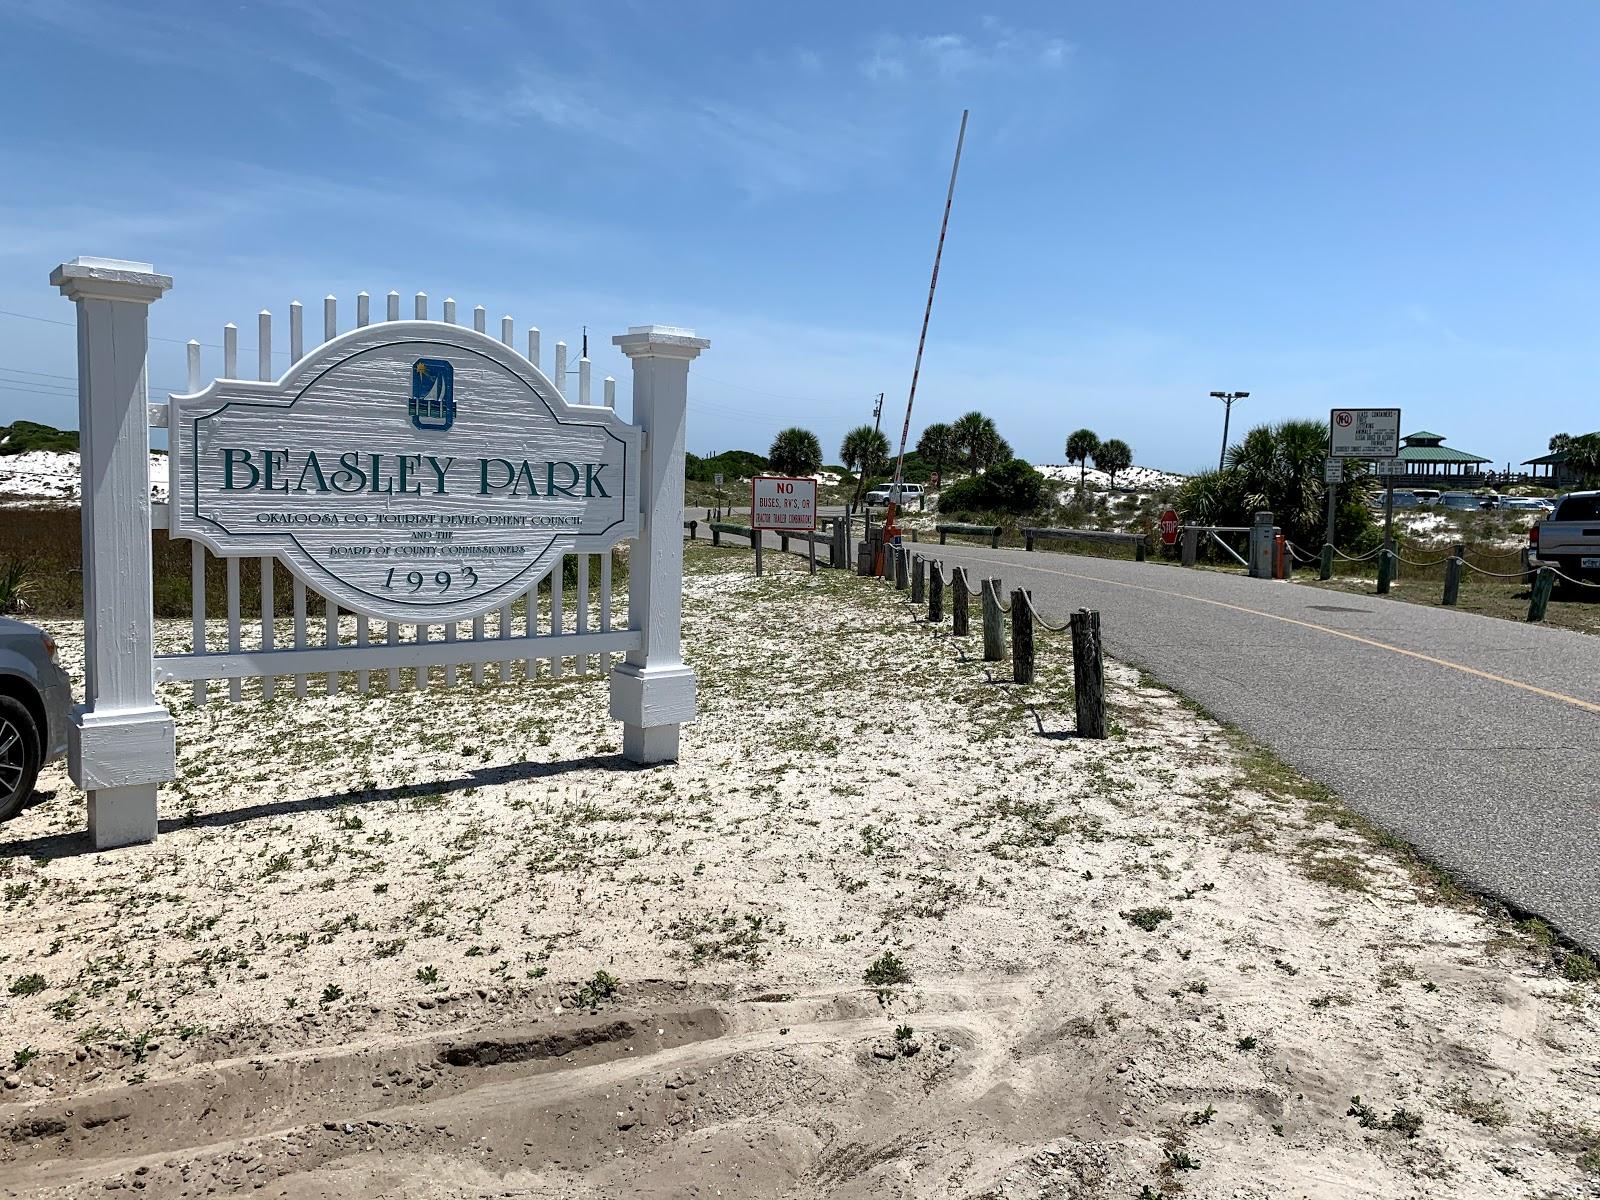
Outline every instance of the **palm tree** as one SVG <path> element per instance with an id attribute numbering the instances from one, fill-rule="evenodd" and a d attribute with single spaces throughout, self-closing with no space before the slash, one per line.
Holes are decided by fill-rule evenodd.
<path id="1" fill-rule="evenodd" d="M 1088 459 L 1096 454 L 1100 445 L 1098 437 L 1091 429 L 1083 428 L 1072 433 L 1066 441 L 1065 450 L 1069 464 L 1077 461 L 1080 465 L 1080 491 L 1084 490 L 1086 478 L 1086 466 Z"/>
<path id="2" fill-rule="evenodd" d="M 916 451 L 920 458 L 931 464 L 935 477 L 942 485 L 942 475 L 945 464 L 957 451 L 951 426 L 943 423 L 936 423 L 925 428 L 918 441 Z"/>
<path id="3" fill-rule="evenodd" d="M 1570 437 L 1565 447 L 1566 465 L 1572 469 L 1580 480 L 1586 485 L 1600 480 L 1600 432 Z"/>
<path id="4" fill-rule="evenodd" d="M 1572 434 L 1564 433 L 1559 433 L 1554 435 L 1549 439 L 1547 449 L 1550 454 L 1560 453 L 1568 450 L 1573 440 Z"/>
<path id="5" fill-rule="evenodd" d="M 1251 429 L 1241 441 L 1228 448 L 1224 469 L 1191 477 L 1180 489 L 1176 505 L 1191 524 L 1250 525 L 1253 511 L 1269 509 L 1289 540 L 1307 548 L 1322 544 L 1328 489 L 1323 480 L 1323 465 L 1328 449 L 1328 423 L 1318 420 L 1292 420 Z M 1347 474 L 1337 513 L 1336 536 L 1343 544 L 1351 544 L 1371 528 L 1371 517 L 1361 495 L 1370 484 L 1368 477 Z"/>
<path id="6" fill-rule="evenodd" d="M 1116 474 L 1131 466 L 1133 461 L 1133 453 L 1130 446 L 1124 441 L 1113 438 L 1099 444 L 1092 453 L 1097 468 L 1107 473 L 1114 487 Z"/>
<path id="7" fill-rule="evenodd" d="M 841 443 L 840 454 L 844 464 L 858 474 L 858 483 L 852 507 L 858 504 L 868 476 L 881 471 L 887 462 L 889 451 L 888 439 L 881 431 L 864 424 L 849 431 Z"/>
<path id="8" fill-rule="evenodd" d="M 816 435 L 800 427 L 791 427 L 778 432 L 771 445 L 768 456 L 772 469 L 779 474 L 793 476 L 809 476 L 818 472 L 822 466 L 822 453 L 819 440 Z"/>
<path id="9" fill-rule="evenodd" d="M 955 452 L 970 471 L 978 473 L 995 464 L 1013 458 L 1011 447 L 999 434 L 994 421 L 980 412 L 972 411 L 959 418 L 952 427 Z"/>

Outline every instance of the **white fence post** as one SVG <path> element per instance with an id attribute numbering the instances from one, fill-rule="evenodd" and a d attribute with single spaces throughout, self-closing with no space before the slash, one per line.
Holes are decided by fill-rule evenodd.
<path id="1" fill-rule="evenodd" d="M 684 490 L 686 404 L 689 363 L 711 344 L 688 330 L 659 326 L 639 326 L 612 340 L 631 361 L 633 373 L 633 422 L 644 430 L 645 442 L 641 467 L 641 534 L 630 552 L 629 625 L 641 631 L 641 644 L 612 672 L 610 698 L 611 717 L 624 722 L 623 753 L 627 759 L 643 764 L 677 759 L 680 724 L 694 720 L 697 707 L 694 671 L 681 660 L 683 561 L 681 526 Z M 558 346 L 558 364 L 565 358 Z"/>
<path id="2" fill-rule="evenodd" d="M 54 269 L 50 282 L 76 304 L 84 578 L 85 705 L 75 710 L 70 736 L 69 771 L 74 782 L 88 793 L 88 832 L 96 849 L 151 841 L 157 836 L 157 785 L 175 778 L 174 720 L 153 692 L 153 619 L 147 389 L 148 307 L 172 286 L 170 277 L 154 273 L 150 264 L 81 256 Z"/>

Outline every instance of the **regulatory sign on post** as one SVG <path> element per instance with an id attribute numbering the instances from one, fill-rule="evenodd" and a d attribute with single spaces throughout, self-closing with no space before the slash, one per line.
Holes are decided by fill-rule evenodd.
<path id="1" fill-rule="evenodd" d="M 1405 461 L 1398 458 L 1381 458 L 1374 461 L 1374 473 L 1379 477 L 1398 476 L 1405 474 L 1406 470 Z"/>
<path id="2" fill-rule="evenodd" d="M 790 532 L 815 530 L 816 525 L 816 480 L 808 478 L 768 477 L 759 476 L 752 478 L 752 528 Z"/>
<path id="3" fill-rule="evenodd" d="M 721 488 L 724 484 L 724 475 L 721 473 L 714 473 L 714 486 Z"/>
<path id="4" fill-rule="evenodd" d="M 1330 420 L 1330 456 L 1336 458 L 1380 459 L 1394 457 L 1399 453 L 1401 410 L 1397 408 L 1373 409 L 1332 409 Z"/>
<path id="5" fill-rule="evenodd" d="M 1342 481 L 1343 475 L 1343 460 L 1336 458 L 1326 458 L 1324 465 L 1324 483 L 1337 483 Z"/>
<path id="6" fill-rule="evenodd" d="M 1168 508 L 1160 515 L 1159 526 L 1162 542 L 1169 546 L 1174 545 L 1178 541 L 1180 522 L 1178 513 L 1173 508 Z"/>

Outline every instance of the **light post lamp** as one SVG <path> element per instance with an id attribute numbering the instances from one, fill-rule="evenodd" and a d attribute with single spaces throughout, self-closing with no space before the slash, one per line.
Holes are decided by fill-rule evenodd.
<path id="1" fill-rule="evenodd" d="M 1210 391 L 1210 397 L 1224 400 L 1225 410 L 1222 447 L 1219 457 L 1219 471 L 1224 468 L 1232 404 L 1236 401 L 1248 397 L 1250 393 L 1246 391 L 1227 392 L 1223 391 Z"/>

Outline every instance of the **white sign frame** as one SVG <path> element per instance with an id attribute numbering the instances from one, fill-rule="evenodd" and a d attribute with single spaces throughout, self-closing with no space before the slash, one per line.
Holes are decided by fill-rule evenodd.
<path id="1" fill-rule="evenodd" d="M 783 533 L 814 532 L 816 528 L 817 508 L 817 484 L 814 478 L 805 477 L 754 476 L 752 480 L 751 529 L 768 530 Z M 775 503 L 763 507 L 763 498 Z M 781 517 L 789 517 L 793 520 L 774 520 Z M 763 517 L 775 519 L 764 522 Z M 803 518 L 806 524 L 797 523 Z"/>
<path id="2" fill-rule="evenodd" d="M 274 555 L 302 582 L 352 612 L 379 619 L 443 624 L 484 615 L 527 591 L 566 553 L 601 553 L 639 533 L 639 431 L 603 407 L 570 405 L 532 363 L 484 333 L 435 321 L 395 321 L 356 328 L 314 349 L 274 382 L 215 379 L 201 392 L 169 396 L 171 535 L 198 541 L 220 556 Z M 423 427 L 411 415 L 410 369 L 421 361 L 455 363 L 449 426 Z"/>
<path id="3" fill-rule="evenodd" d="M 1329 457 L 1343 459 L 1366 459 L 1395 458 L 1400 452 L 1401 408 L 1335 408 L 1330 410 L 1330 430 Z"/>

